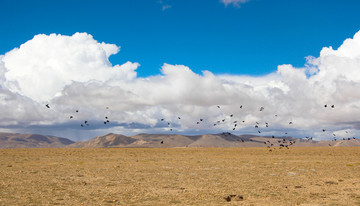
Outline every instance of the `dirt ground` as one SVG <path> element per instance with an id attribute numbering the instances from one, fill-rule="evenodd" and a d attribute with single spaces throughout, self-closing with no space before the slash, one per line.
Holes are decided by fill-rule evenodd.
<path id="1" fill-rule="evenodd" d="M 307 147 L 303 148 L 277 149 L 271 152 L 265 148 L 201 148 L 145 149 L 139 148 L 93 149 L 0 149 L 0 205 L 328 205 L 360 205 L 360 147 L 325 147 L 321 148 Z"/>

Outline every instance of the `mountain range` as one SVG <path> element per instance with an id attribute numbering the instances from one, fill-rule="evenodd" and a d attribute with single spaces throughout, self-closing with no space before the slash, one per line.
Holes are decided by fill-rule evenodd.
<path id="1" fill-rule="evenodd" d="M 98 136 L 89 140 L 76 142 L 65 138 L 35 134 L 1 133 L 0 134 L 0 148 L 60 148 L 64 147 L 73 148 L 122 148 L 120 147 L 134 148 L 138 147 L 145 148 L 168 148 L 191 147 L 275 147 L 305 147 L 312 146 L 316 147 L 343 146 L 360 146 L 360 140 L 352 138 L 334 141 L 326 140 L 318 141 L 307 139 L 302 139 L 291 137 L 255 136 L 257 135 L 234 135 L 230 133 L 195 135 L 191 136 L 187 135 L 169 134 L 139 134 L 132 136 L 126 136 L 119 134 L 110 133 L 105 135 Z"/>
<path id="2" fill-rule="evenodd" d="M 30 134 L 8 133 L 1 133 L 0 131 L 0 148 L 52 148 L 65 147 L 74 143 L 76 143 L 75 142 L 66 138 L 51 136 L 35 134 Z"/>

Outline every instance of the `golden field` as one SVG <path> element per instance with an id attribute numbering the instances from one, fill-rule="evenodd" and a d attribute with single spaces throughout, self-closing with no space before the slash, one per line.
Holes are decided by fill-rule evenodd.
<path id="1" fill-rule="evenodd" d="M 91 149 L 87 148 L 31 149 L 0 149 L 0 205 L 360 205 L 360 147 L 299 147 L 287 149 L 276 149 L 271 152 L 265 148 L 127 148 L 101 148 Z"/>

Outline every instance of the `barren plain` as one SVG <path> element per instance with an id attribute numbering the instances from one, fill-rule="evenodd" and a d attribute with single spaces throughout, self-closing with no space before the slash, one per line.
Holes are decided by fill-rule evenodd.
<path id="1" fill-rule="evenodd" d="M 36 149 L 0 149 L 0 205 L 360 205 L 360 147 L 295 147 L 288 149 L 276 149 L 271 152 L 265 148 L 66 148 Z"/>

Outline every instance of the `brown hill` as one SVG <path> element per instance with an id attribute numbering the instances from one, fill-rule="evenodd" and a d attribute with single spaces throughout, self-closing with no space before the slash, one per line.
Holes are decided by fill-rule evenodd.
<path id="1" fill-rule="evenodd" d="M 135 139 L 122 135 L 110 133 L 105 135 L 96 137 L 87 141 L 83 141 L 77 142 L 68 146 L 69 147 L 77 148 L 81 147 L 92 148 L 113 147 L 124 147 L 136 141 Z"/>
<path id="2" fill-rule="evenodd" d="M 238 144 L 235 142 L 224 139 L 221 135 L 202 135 L 199 139 L 190 144 L 189 143 L 189 147 L 234 147 Z"/>
<path id="3" fill-rule="evenodd" d="M 59 137 L 49 136 L 34 134 L 29 134 L 7 133 L 1 133 L 0 131 L 0 148 L 51 148 L 64 147 L 73 143 L 75 143 L 74 142 L 68 139 Z"/>
<path id="4" fill-rule="evenodd" d="M 127 146 L 130 147 L 185 147 L 192 143 L 194 140 L 198 138 L 198 137 L 189 138 L 189 136 L 178 135 L 174 134 L 139 134 L 131 137 L 137 140 L 137 141 Z"/>
<path id="5" fill-rule="evenodd" d="M 234 135 L 230 133 L 211 134 L 190 136 L 171 134 L 140 134 L 128 137 L 123 135 L 110 133 L 108 134 L 96 137 L 87 141 L 76 142 L 76 143 L 68 139 L 64 138 L 34 134 L 0 133 L 0 148 L 41 148 L 64 147 L 79 148 L 83 147 L 94 148 L 123 147 L 136 147 L 159 148 L 190 147 L 272 147 L 330 147 L 355 147 L 360 146 L 360 139 L 351 139 L 332 141 L 326 140 L 320 141 L 301 139 L 290 137 L 274 137 L 266 136 L 244 135 Z"/>

